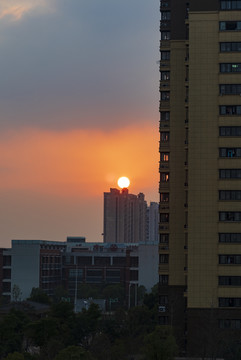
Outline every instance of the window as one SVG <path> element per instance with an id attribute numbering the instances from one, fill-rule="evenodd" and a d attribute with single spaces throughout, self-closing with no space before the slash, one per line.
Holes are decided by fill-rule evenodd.
<path id="1" fill-rule="evenodd" d="M 240 95 L 241 93 L 241 84 L 221 84 L 219 85 L 220 89 L 220 95 Z"/>
<path id="2" fill-rule="evenodd" d="M 11 279 L 11 269 L 3 269 L 3 279 Z"/>
<path id="3" fill-rule="evenodd" d="M 169 173 L 161 173 L 160 176 L 160 182 L 169 182 Z"/>
<path id="4" fill-rule="evenodd" d="M 159 275 L 159 281 L 160 285 L 168 285 L 168 275 Z"/>
<path id="5" fill-rule="evenodd" d="M 159 120 L 164 121 L 169 121 L 170 119 L 170 112 L 165 111 L 161 111 L 160 115 L 161 113 L 161 119 Z"/>
<path id="6" fill-rule="evenodd" d="M 92 257 L 90 256 L 77 256 L 77 264 L 80 265 L 91 265 L 92 263 Z"/>
<path id="7" fill-rule="evenodd" d="M 220 52 L 240 52 L 241 50 L 241 42 L 221 42 L 220 45 Z"/>
<path id="8" fill-rule="evenodd" d="M 241 319 L 220 319 L 219 322 L 219 328 L 224 329 L 228 329 L 226 328 L 233 329 L 240 329 L 241 327 Z"/>
<path id="9" fill-rule="evenodd" d="M 164 20 L 170 20 L 171 18 L 171 12 L 169 11 L 162 11 L 161 14 L 161 19 Z"/>
<path id="10" fill-rule="evenodd" d="M 241 243 L 241 233 L 219 233 L 219 242 L 224 243 Z"/>
<path id="11" fill-rule="evenodd" d="M 136 256 L 131 256 L 130 259 L 130 266 L 133 267 L 138 267 L 139 262 L 139 258 Z"/>
<path id="12" fill-rule="evenodd" d="M 220 190 L 219 193 L 219 200 L 236 200 L 240 201 L 241 199 L 241 190 Z"/>
<path id="13" fill-rule="evenodd" d="M 159 304 L 162 305 L 167 305 L 168 303 L 168 295 L 160 295 L 159 298 Z"/>
<path id="14" fill-rule="evenodd" d="M 113 265 L 122 266 L 124 266 L 126 263 L 126 259 L 123 255 L 123 257 L 113 257 Z"/>
<path id="15" fill-rule="evenodd" d="M 167 213 L 161 213 L 160 216 L 160 222 L 168 223 L 169 221 L 169 214 Z"/>
<path id="16" fill-rule="evenodd" d="M 169 7 L 169 1 L 167 0 L 161 0 L 160 3 L 160 7 L 165 8 L 165 7 Z"/>
<path id="17" fill-rule="evenodd" d="M 220 297 L 219 300 L 219 307 L 241 307 L 241 298 L 226 298 Z"/>
<path id="18" fill-rule="evenodd" d="M 160 234 L 160 243 L 169 243 L 169 234 Z"/>
<path id="19" fill-rule="evenodd" d="M 11 266 L 11 256 L 9 255 L 4 255 L 3 258 L 3 266 Z"/>
<path id="20" fill-rule="evenodd" d="M 2 291 L 3 293 L 6 292 L 10 293 L 11 291 L 11 282 L 3 282 L 2 285 Z"/>
<path id="21" fill-rule="evenodd" d="M 222 105 L 221 107 L 220 105 L 219 111 L 220 115 L 241 115 L 241 106 L 239 105 Z"/>
<path id="22" fill-rule="evenodd" d="M 170 99 L 170 92 L 168 91 L 161 91 L 161 100 L 164 101 L 169 101 Z"/>
<path id="23" fill-rule="evenodd" d="M 230 264 L 241 264 L 241 255 L 219 255 L 219 264 L 223 265 Z"/>
<path id="24" fill-rule="evenodd" d="M 168 316 L 160 316 L 159 319 L 159 324 L 162 325 L 168 325 Z"/>
<path id="25" fill-rule="evenodd" d="M 160 77 L 161 75 L 161 81 L 169 81 L 170 79 L 170 71 L 161 71 Z"/>
<path id="26" fill-rule="evenodd" d="M 224 286 L 241 286 L 241 276 L 219 276 L 219 285 Z"/>
<path id="27" fill-rule="evenodd" d="M 221 0 L 220 3 L 220 9 L 223 10 L 240 10 L 241 8 L 241 1 L 237 0 Z"/>
<path id="28" fill-rule="evenodd" d="M 219 148 L 219 156 L 222 158 L 240 158 L 241 156 L 241 148 Z"/>
<path id="29" fill-rule="evenodd" d="M 170 51 L 161 51 L 161 60 L 164 60 L 162 61 L 166 60 L 170 60 Z"/>
<path id="30" fill-rule="evenodd" d="M 169 202 L 169 193 L 160 193 L 160 202 Z"/>
<path id="31" fill-rule="evenodd" d="M 109 269 L 107 269 L 106 272 L 106 282 L 111 283 L 119 283 L 121 278 L 120 271 L 120 269 L 113 270 Z"/>
<path id="32" fill-rule="evenodd" d="M 167 254 L 160 254 L 159 257 L 159 263 L 162 264 L 168 264 L 169 259 L 169 255 Z"/>
<path id="33" fill-rule="evenodd" d="M 219 179 L 241 179 L 241 169 L 220 169 L 219 172 Z"/>
<path id="34" fill-rule="evenodd" d="M 102 256 L 96 257 L 95 255 L 94 260 L 94 265 L 101 266 L 101 265 L 106 266 L 110 265 L 110 257 L 100 257 Z"/>
<path id="35" fill-rule="evenodd" d="M 241 64 L 239 63 L 221 63 L 220 66 L 220 72 L 222 73 L 226 73 L 241 72 Z"/>
<path id="36" fill-rule="evenodd" d="M 220 31 L 237 31 L 241 30 L 241 21 L 221 21 L 219 27 Z"/>
<path id="37" fill-rule="evenodd" d="M 170 40 L 171 39 L 170 32 L 171 31 L 161 31 L 161 40 Z"/>
<path id="38" fill-rule="evenodd" d="M 170 155 L 169 152 L 161 152 L 160 155 L 160 160 L 163 162 L 168 162 L 169 160 Z"/>
<path id="39" fill-rule="evenodd" d="M 102 270 L 94 269 L 87 269 L 86 274 L 86 282 L 94 283 L 98 283 L 103 281 L 102 276 Z"/>
<path id="40" fill-rule="evenodd" d="M 130 270 L 130 280 L 133 281 L 138 281 L 138 270 Z"/>
<path id="41" fill-rule="evenodd" d="M 219 221 L 236 222 L 240 222 L 241 220 L 241 212 L 229 211 L 220 211 L 219 214 Z"/>
<path id="42" fill-rule="evenodd" d="M 168 132 L 161 132 L 160 135 L 161 142 L 168 142 L 169 141 L 170 133 Z"/>
<path id="43" fill-rule="evenodd" d="M 223 127 L 219 127 L 219 135 L 222 136 L 241 136 L 241 126 L 221 126 Z"/>
<path id="44" fill-rule="evenodd" d="M 76 278 L 78 281 L 82 281 L 83 279 L 83 269 L 78 269 L 74 268 L 76 269 L 70 269 L 69 272 L 69 280 L 76 281 Z"/>

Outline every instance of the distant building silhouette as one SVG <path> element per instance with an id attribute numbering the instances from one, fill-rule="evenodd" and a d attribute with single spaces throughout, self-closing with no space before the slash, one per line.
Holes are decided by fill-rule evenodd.
<path id="1" fill-rule="evenodd" d="M 121 191 L 112 187 L 109 192 L 104 192 L 104 243 L 137 243 L 146 241 L 146 218 L 147 204 L 144 198 L 144 194 L 140 193 L 137 195 L 129 194 L 128 189 L 125 188 Z"/>
<path id="2" fill-rule="evenodd" d="M 147 207 L 146 218 L 146 242 L 159 242 L 159 204 L 155 202 L 150 202 L 150 206 Z"/>

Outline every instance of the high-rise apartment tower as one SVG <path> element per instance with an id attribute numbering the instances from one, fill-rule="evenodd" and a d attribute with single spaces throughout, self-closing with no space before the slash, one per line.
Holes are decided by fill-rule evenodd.
<path id="1" fill-rule="evenodd" d="M 160 0 L 161 15 L 160 66 L 160 233 L 159 262 L 160 304 L 165 310 L 160 313 L 160 323 L 174 326 L 179 347 L 188 354 L 209 357 L 227 354 L 238 346 L 237 340 L 241 329 L 241 0 Z"/>
<path id="2" fill-rule="evenodd" d="M 147 205 L 142 192 L 137 195 L 131 194 L 130 195 L 127 188 L 123 188 L 121 191 L 112 187 L 109 192 L 104 192 L 104 242 L 111 243 L 134 243 L 145 242 L 146 238 L 146 211 Z"/>

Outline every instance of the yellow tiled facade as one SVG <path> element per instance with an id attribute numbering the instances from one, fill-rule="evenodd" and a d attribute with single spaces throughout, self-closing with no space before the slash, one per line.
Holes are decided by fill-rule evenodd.
<path id="1" fill-rule="evenodd" d="M 181 0 L 161 0 L 160 5 L 161 14 L 160 69 L 160 262 L 159 270 L 160 282 L 160 305 L 166 308 L 160 315 L 160 323 L 172 325 L 175 329 L 178 344 L 186 354 L 200 356 L 205 343 L 206 355 L 214 351 L 221 356 L 228 337 L 223 341 L 224 334 L 231 333 L 233 340 L 241 329 L 241 1 L 231 0 L 192 0 L 188 2 Z M 208 334 L 211 327 L 216 334 L 215 340 L 210 341 Z M 223 344 L 219 347 L 215 344 L 219 342 Z"/>

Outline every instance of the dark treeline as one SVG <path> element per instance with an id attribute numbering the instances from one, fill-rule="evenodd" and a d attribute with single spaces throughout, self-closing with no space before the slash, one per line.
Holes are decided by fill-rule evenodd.
<path id="1" fill-rule="evenodd" d="M 92 303 L 88 309 L 82 309 L 80 313 L 75 313 L 72 304 L 66 301 L 52 301 L 35 289 L 32 294 L 33 299 L 41 299 L 42 303 L 49 303 L 49 307 L 45 314 L 20 310 L 14 307 L 8 312 L 1 315 L 0 326 L 0 359 L 5 360 L 102 360 L 142 359 L 171 360 L 178 351 L 170 327 L 158 326 L 158 308 L 156 291 L 145 295 L 142 305 L 128 309 L 121 307 L 110 313 L 102 313 L 96 304 Z"/>

